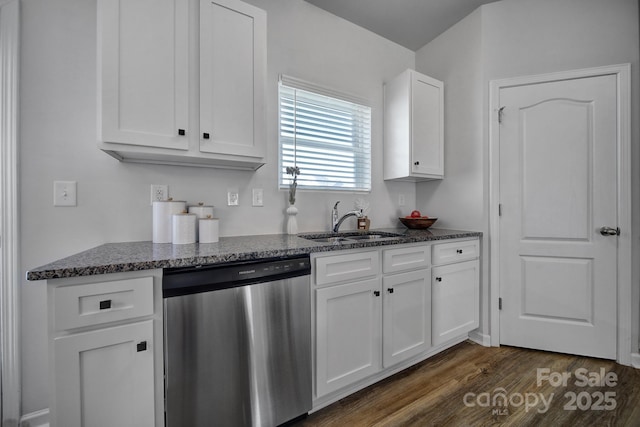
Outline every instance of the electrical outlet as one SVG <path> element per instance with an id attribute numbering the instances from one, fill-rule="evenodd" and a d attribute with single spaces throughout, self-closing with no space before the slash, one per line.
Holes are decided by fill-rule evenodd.
<path id="1" fill-rule="evenodd" d="M 154 201 L 163 201 L 168 199 L 168 185 L 158 185 L 152 184 L 151 187 L 150 200 L 150 204 L 153 204 Z"/>
<path id="2" fill-rule="evenodd" d="M 254 188 L 252 191 L 252 205 L 255 207 L 262 207 L 263 205 L 263 189 L 259 188 Z"/>
<path id="3" fill-rule="evenodd" d="M 54 181 L 54 206 L 77 206 L 77 181 Z"/>
<path id="4" fill-rule="evenodd" d="M 398 205 L 401 206 L 405 206 L 405 195 L 403 194 L 399 194 L 398 197 Z"/>

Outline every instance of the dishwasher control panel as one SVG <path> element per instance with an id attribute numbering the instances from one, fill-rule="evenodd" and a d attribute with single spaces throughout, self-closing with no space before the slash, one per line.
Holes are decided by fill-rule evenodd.
<path id="1" fill-rule="evenodd" d="M 301 276 L 309 275 L 311 270 L 311 263 L 308 255 L 298 257 L 290 257 L 256 261 L 227 263 L 223 264 L 203 265 L 188 267 L 168 268 L 163 271 L 163 298 L 228 288 Z"/>

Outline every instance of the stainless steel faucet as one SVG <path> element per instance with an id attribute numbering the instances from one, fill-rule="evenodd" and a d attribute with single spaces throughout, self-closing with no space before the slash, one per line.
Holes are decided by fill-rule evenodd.
<path id="1" fill-rule="evenodd" d="M 355 216 L 359 218 L 363 216 L 362 210 L 356 210 L 348 212 L 338 219 L 339 215 L 337 207 L 340 201 L 337 201 L 333 207 L 332 216 L 332 231 L 336 233 L 339 231 L 340 226 L 345 219 L 351 216 Z"/>

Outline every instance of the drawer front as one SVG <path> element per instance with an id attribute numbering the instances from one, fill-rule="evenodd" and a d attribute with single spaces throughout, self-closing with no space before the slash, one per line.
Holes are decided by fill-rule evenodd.
<path id="1" fill-rule="evenodd" d="M 383 250 L 383 273 L 391 273 L 429 267 L 430 266 L 431 250 L 430 246 L 423 245 L 425 246 L 415 246 Z"/>
<path id="2" fill-rule="evenodd" d="M 477 240 L 471 240 L 456 242 L 444 243 L 433 245 L 432 252 L 432 265 L 438 265 L 475 259 L 479 257 L 479 241 Z"/>
<path id="3" fill-rule="evenodd" d="M 153 276 L 132 279 L 58 287 L 54 289 L 54 326 L 56 330 L 63 330 L 96 325 L 104 323 L 129 319 L 153 314 Z"/>
<path id="4" fill-rule="evenodd" d="M 379 270 L 379 251 L 369 251 L 367 252 L 362 252 L 316 258 L 315 263 L 316 270 L 315 275 L 316 285 L 322 285 L 363 278 L 374 276 L 378 274 Z"/>

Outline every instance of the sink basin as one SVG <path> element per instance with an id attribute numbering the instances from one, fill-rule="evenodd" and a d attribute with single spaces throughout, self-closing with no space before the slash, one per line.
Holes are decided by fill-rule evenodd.
<path id="1" fill-rule="evenodd" d="M 313 238 L 303 237 L 307 239 L 318 242 L 327 243 L 332 243 L 337 244 L 342 242 L 343 241 L 348 240 L 344 237 L 338 237 L 329 237 Z"/>
<path id="2" fill-rule="evenodd" d="M 322 243 L 345 244 L 360 242 L 386 240 L 398 239 L 402 237 L 401 235 L 384 232 L 346 232 L 337 234 L 317 235 L 299 236 L 309 240 Z"/>
<path id="3" fill-rule="evenodd" d="M 390 238 L 399 237 L 397 236 L 386 236 L 378 234 L 366 234 L 368 235 L 354 236 L 350 236 L 346 237 L 346 239 L 351 240 L 359 240 L 357 241 L 364 240 L 376 240 L 386 238 Z"/>

